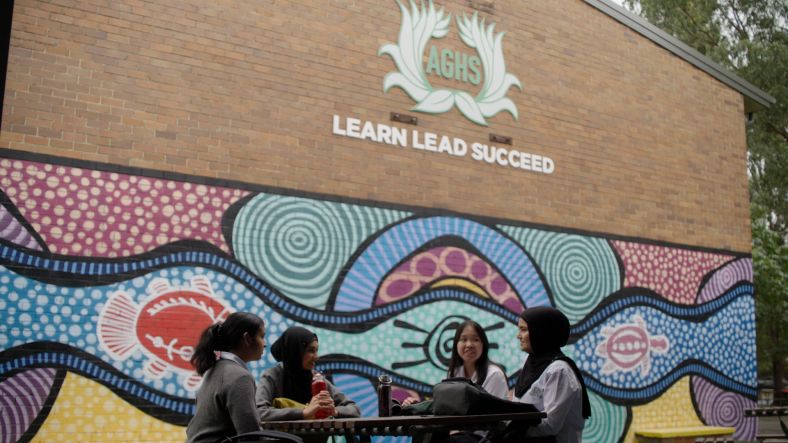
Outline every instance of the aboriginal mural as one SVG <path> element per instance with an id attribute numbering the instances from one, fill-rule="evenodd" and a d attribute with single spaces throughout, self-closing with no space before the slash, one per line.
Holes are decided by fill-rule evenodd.
<path id="1" fill-rule="evenodd" d="M 393 376 L 396 396 L 425 395 L 445 376 L 454 328 L 466 317 L 483 324 L 493 346 L 491 357 L 504 367 L 512 385 L 525 357 L 515 341 L 518 313 L 527 306 L 553 305 L 567 314 L 572 322 L 571 344 L 564 349 L 576 359 L 591 393 L 593 415 L 586 425 L 584 442 L 634 441 L 634 428 L 668 422 L 673 426 L 703 424 L 736 427 L 736 439 L 753 439 L 757 422 L 742 415 L 744 409 L 755 405 L 755 329 L 751 259 L 738 254 L 531 227 L 523 222 L 480 219 L 466 215 L 317 196 L 199 178 L 175 176 L 6 151 L 0 159 L 0 377 L 0 441 L 184 440 L 184 427 L 194 410 L 194 394 L 201 381 L 188 364 L 199 330 L 237 310 L 255 312 L 265 319 L 269 343 L 290 325 L 304 325 L 316 331 L 321 339 L 320 369 L 361 406 L 365 416 L 377 413 L 373 380 L 383 371 Z M 256 375 L 274 363 L 269 354 L 251 368 Z"/>

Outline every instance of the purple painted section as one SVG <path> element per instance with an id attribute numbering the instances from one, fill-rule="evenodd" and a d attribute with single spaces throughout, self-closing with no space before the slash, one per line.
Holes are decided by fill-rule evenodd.
<path id="1" fill-rule="evenodd" d="M 709 280 L 699 293 L 697 301 L 698 304 L 710 301 L 722 295 L 739 282 L 744 281 L 753 282 L 753 277 L 752 260 L 749 258 L 742 258 L 734 261 L 718 269 Z"/>
<path id="2" fill-rule="evenodd" d="M 53 386 L 56 370 L 49 368 L 27 370 L 15 375 L 0 383 L 0 408 L 3 412 L 0 416 L 0 443 L 10 443 L 18 441 L 39 414 Z"/>
<path id="3" fill-rule="evenodd" d="M 757 407 L 756 402 L 738 394 L 722 390 L 700 377 L 693 376 L 691 380 L 694 396 L 702 419 L 707 425 L 733 427 L 737 428 L 733 438 L 740 440 L 754 440 L 757 430 L 757 419 L 753 417 L 744 417 L 744 410 Z"/>
<path id="4" fill-rule="evenodd" d="M 0 206 L 0 238 L 24 247 L 36 250 L 40 250 L 42 249 L 35 238 L 4 206 Z"/>

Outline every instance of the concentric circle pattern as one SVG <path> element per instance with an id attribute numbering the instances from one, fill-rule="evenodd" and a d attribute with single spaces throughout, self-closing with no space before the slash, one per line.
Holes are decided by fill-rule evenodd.
<path id="1" fill-rule="evenodd" d="M 27 248 L 35 250 L 42 250 L 41 246 L 37 242 L 35 237 L 23 226 L 21 222 L 12 215 L 7 208 L 0 206 L 0 238 Z"/>
<path id="2" fill-rule="evenodd" d="M 4 412 L 0 418 L 0 443 L 9 443 L 18 441 L 40 413 L 54 383 L 56 370 L 49 368 L 38 368 L 21 372 L 0 382 L 0 410 Z"/>
<path id="3" fill-rule="evenodd" d="M 599 443 L 616 442 L 625 434 L 628 420 L 628 409 L 622 406 L 618 406 L 606 401 L 592 392 L 589 392 L 589 398 L 591 406 L 592 415 L 586 422 L 583 431 L 582 441 L 590 443 Z"/>
<path id="4" fill-rule="evenodd" d="M 729 263 L 717 270 L 699 292 L 697 303 L 705 303 L 718 297 L 726 292 L 735 285 L 741 282 L 753 283 L 753 276 L 752 259 L 748 258 L 742 258 Z"/>
<path id="5" fill-rule="evenodd" d="M 261 194 L 251 199 L 240 211 L 235 221 L 233 232 L 233 247 L 239 260 L 257 275 L 289 297 L 309 306 L 324 306 L 341 268 L 365 239 L 385 226 L 410 215 L 404 212 L 361 207 L 352 205 L 284 196 Z"/>
<path id="6" fill-rule="evenodd" d="M 709 425 L 731 427 L 737 428 L 733 438 L 740 440 L 753 440 L 757 431 L 757 418 L 744 416 L 744 410 L 757 407 L 756 402 L 736 393 L 722 390 L 701 377 L 694 375 L 691 379 L 692 391 L 702 419 Z"/>
<path id="7" fill-rule="evenodd" d="M 508 226 L 500 226 L 501 230 L 508 234 L 530 254 L 546 278 L 553 295 L 556 307 L 562 310 L 569 317 L 570 321 L 577 322 L 598 305 L 601 300 L 619 289 L 621 280 L 619 268 L 614 251 L 606 240 L 597 238 Z"/>

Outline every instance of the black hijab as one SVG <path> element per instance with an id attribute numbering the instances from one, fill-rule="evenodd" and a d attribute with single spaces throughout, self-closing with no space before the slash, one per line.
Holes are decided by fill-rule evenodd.
<path id="1" fill-rule="evenodd" d="M 570 330 L 569 321 L 565 315 L 555 308 L 549 307 L 536 307 L 524 310 L 520 316 L 527 324 L 532 352 L 528 357 L 519 375 L 515 390 L 516 397 L 520 397 L 525 394 L 532 385 L 542 374 L 547 367 L 555 360 L 565 361 L 570 367 L 579 381 L 582 389 L 583 417 L 588 418 L 591 414 L 591 409 L 586 387 L 581 373 L 573 360 L 562 353 L 560 348 L 567 344 Z"/>
<path id="2" fill-rule="evenodd" d="M 281 361 L 284 367 L 282 393 L 284 397 L 306 404 L 311 400 L 311 391 L 312 371 L 303 369 L 303 357 L 309 344 L 318 339 L 316 334 L 302 327 L 293 326 L 287 329 L 274 343 L 271 348 L 271 354 L 277 361 Z"/>

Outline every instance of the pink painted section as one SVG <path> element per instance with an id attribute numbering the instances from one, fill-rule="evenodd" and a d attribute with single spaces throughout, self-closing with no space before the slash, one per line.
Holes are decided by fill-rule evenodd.
<path id="1" fill-rule="evenodd" d="M 453 247 L 438 247 L 418 254 L 396 268 L 382 283 L 379 290 L 374 305 L 380 305 L 389 303 L 409 297 L 424 287 L 447 278 L 457 278 L 469 281 L 483 289 L 492 299 L 511 310 L 518 313 L 524 309 L 518 296 L 501 274 L 482 258 L 461 248 Z"/>
<path id="2" fill-rule="evenodd" d="M 624 287 L 642 287 L 652 289 L 663 297 L 671 301 L 682 304 L 695 304 L 698 291 L 703 277 L 708 273 L 734 258 L 733 256 L 705 252 L 684 250 L 669 247 L 614 241 L 612 243 L 618 252 L 623 264 L 625 272 Z"/>
<path id="3" fill-rule="evenodd" d="M 247 195 L 248 191 L 154 178 L 88 170 L 42 163 L 0 158 L 0 185 L 25 218 L 43 238 L 53 253 L 76 256 L 121 257 L 136 255 L 175 241 L 188 239 L 206 241 L 226 251 L 230 251 L 221 233 L 222 216 L 230 205 Z"/>

